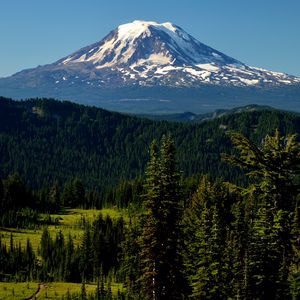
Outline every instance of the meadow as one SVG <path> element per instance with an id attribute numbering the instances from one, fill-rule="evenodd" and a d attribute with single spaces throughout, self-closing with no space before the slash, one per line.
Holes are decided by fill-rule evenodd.
<path id="1" fill-rule="evenodd" d="M 80 243 L 81 238 L 84 232 L 83 227 L 84 222 L 92 222 L 101 213 L 103 217 L 108 216 L 114 219 L 122 217 L 126 220 L 128 217 L 125 210 L 123 211 L 113 208 L 107 208 L 101 210 L 91 209 L 87 210 L 83 209 L 66 209 L 59 214 L 50 214 L 51 220 L 54 220 L 56 224 L 52 225 L 48 225 L 48 229 L 52 237 L 55 237 L 56 233 L 61 230 L 66 239 L 70 234 L 72 237 L 75 245 Z M 55 282 L 41 284 L 37 282 L 0 282 L 0 300 L 4 300 L 15 299 L 15 300 L 28 299 L 35 294 L 40 286 L 39 292 L 35 295 L 35 299 L 60 299 L 68 293 L 77 293 L 81 291 L 81 283 Z M 33 247 L 34 251 L 38 254 L 38 250 L 40 246 L 40 242 L 43 229 L 43 225 L 35 229 L 0 228 L 0 238 L 9 245 L 10 239 L 12 234 L 15 243 L 19 243 L 25 247 L 27 239 L 29 239 Z M 116 283 L 111 283 L 112 294 L 116 294 L 120 291 L 122 291 L 122 284 Z M 96 288 L 96 284 L 86 284 L 86 292 L 89 293 L 94 292 Z M 44 216 L 45 218 L 50 216 Z"/>
<path id="2" fill-rule="evenodd" d="M 56 223 L 52 225 L 48 225 L 48 229 L 52 237 L 56 237 L 55 236 L 57 232 L 61 231 L 66 238 L 70 235 L 72 236 L 75 245 L 79 245 L 83 232 L 83 226 L 84 222 L 91 222 L 101 213 L 103 217 L 109 215 L 112 219 L 116 219 L 122 217 L 126 220 L 128 217 L 125 210 L 119 210 L 115 208 L 106 208 L 101 210 L 91 209 L 88 210 L 84 209 L 66 209 L 59 214 L 51 214 L 50 216 L 52 221 Z M 21 245 L 25 247 L 27 239 L 29 239 L 36 254 L 40 244 L 43 228 L 44 227 L 40 226 L 35 229 L 27 229 L 5 228 L 0 228 L 0 235 L 1 239 L 9 245 L 10 238 L 12 233 L 12 235 L 15 243 L 21 243 Z M 45 218 L 48 216 L 44 216 Z"/>
<path id="3" fill-rule="evenodd" d="M 53 282 L 49 283 L 41 284 L 34 282 L 17 283 L 11 282 L 0 282 L 0 300 L 12 300 L 10 299 L 19 300 L 30 299 L 31 295 L 33 299 L 61 299 L 67 295 L 68 293 L 72 294 L 76 293 L 80 293 L 82 285 L 79 283 Z M 122 291 L 122 284 L 115 283 L 111 283 L 111 290 L 113 295 L 117 295 L 118 291 Z M 96 284 L 86 284 L 85 286 L 87 294 L 95 292 L 96 288 Z M 39 287 L 39 291 L 35 296 L 35 294 Z"/>

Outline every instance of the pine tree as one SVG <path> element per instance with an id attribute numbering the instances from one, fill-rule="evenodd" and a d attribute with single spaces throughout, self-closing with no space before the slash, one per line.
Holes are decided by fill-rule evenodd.
<path id="1" fill-rule="evenodd" d="M 146 210 L 144 227 L 142 237 L 142 250 L 141 254 L 142 262 L 142 280 L 145 297 L 148 299 L 182 299 L 184 290 L 184 280 L 181 271 L 182 264 L 180 254 L 179 244 L 180 240 L 180 232 L 179 223 L 181 216 L 181 206 L 180 175 L 177 169 L 174 144 L 171 138 L 164 136 L 161 142 L 160 153 L 155 142 L 152 143 L 150 150 L 150 159 L 146 173 L 147 177 L 145 186 L 146 190 L 145 201 Z"/>
<path id="2" fill-rule="evenodd" d="M 75 178 L 72 183 L 73 201 L 72 205 L 76 207 L 77 206 L 84 206 L 85 204 L 85 190 L 83 185 L 79 178 Z"/>
<path id="3" fill-rule="evenodd" d="M 264 203 L 259 209 L 250 232 L 250 242 L 247 251 L 248 255 L 247 260 L 248 279 L 246 293 L 246 299 L 277 299 L 278 288 L 280 257 L 280 253 L 278 253 L 278 237 L 273 229 L 273 217 L 269 208 Z"/>
<path id="4" fill-rule="evenodd" d="M 122 249 L 122 260 L 121 271 L 124 275 L 124 285 L 126 288 L 128 295 L 140 294 L 140 290 L 141 290 L 139 278 L 141 276 L 140 271 L 140 254 L 141 250 L 140 248 L 140 244 L 138 240 L 141 235 L 141 230 L 140 225 L 137 219 L 130 218 L 129 222 L 128 227 L 125 232 L 125 236 L 124 240 L 121 245 Z"/>
<path id="5" fill-rule="evenodd" d="M 300 173 L 300 145 L 297 141 L 295 135 L 290 135 L 286 137 L 281 136 L 277 129 L 273 136 L 266 136 L 261 145 L 257 146 L 241 134 L 235 133 L 231 136 L 233 143 L 240 152 L 239 156 L 224 156 L 225 160 L 232 164 L 240 167 L 246 170 L 249 177 L 253 177 L 256 182 L 247 188 L 242 188 L 244 195 L 255 195 L 256 203 L 254 207 L 253 213 L 250 219 L 253 223 L 251 230 L 249 232 L 249 238 L 250 242 L 245 254 L 245 294 L 246 299 L 266 299 L 263 297 L 273 297 L 273 299 L 280 299 L 289 297 L 288 284 L 288 278 L 293 256 L 291 244 L 291 220 L 290 216 L 295 205 L 297 196 L 299 192 L 299 187 L 296 180 L 296 176 Z M 258 205 L 258 210 L 254 208 Z M 246 201 L 250 202 L 246 197 Z"/>
<path id="6" fill-rule="evenodd" d="M 4 204 L 3 202 L 4 198 L 3 200 L 4 194 L 4 190 L 3 183 L 0 177 L 0 216 L 2 215 L 4 207 L 3 208 Z"/>
<path id="7" fill-rule="evenodd" d="M 80 255 L 81 253 L 80 260 L 80 267 L 81 273 L 84 278 L 88 280 L 93 279 L 92 276 L 94 275 L 93 260 L 93 251 L 92 244 L 91 229 L 89 224 L 87 224 L 87 225 L 84 232 L 80 249 Z"/>
<path id="8" fill-rule="evenodd" d="M 272 195 L 272 200 L 276 208 L 286 210 L 292 211 L 296 205 L 295 198 L 300 191 L 300 187 L 295 180 L 297 175 L 300 174 L 300 143 L 297 142 L 296 135 L 281 136 L 278 130 L 276 130 L 274 136 L 267 135 L 260 146 L 256 145 L 240 133 L 232 133 L 231 138 L 233 143 L 236 148 L 240 152 L 240 156 L 233 156 L 223 155 L 224 160 L 231 164 L 239 167 L 247 171 L 246 175 L 253 178 L 261 180 L 254 186 L 260 194 Z"/>
<path id="9" fill-rule="evenodd" d="M 72 260 L 74 253 L 74 245 L 73 240 L 71 235 L 69 234 L 66 246 L 66 252 L 64 268 L 64 274 L 63 276 L 65 281 L 71 281 L 72 265 Z"/>
<path id="10" fill-rule="evenodd" d="M 47 227 L 44 227 L 41 238 L 41 247 L 40 252 L 41 256 L 45 259 L 49 259 L 50 256 L 51 258 L 52 252 L 52 240 L 50 236 L 50 234 Z"/>
<path id="11" fill-rule="evenodd" d="M 298 205 L 296 205 L 295 211 L 293 216 L 292 229 L 292 243 L 293 257 L 291 266 L 290 271 L 290 278 L 289 278 L 291 294 L 293 300 L 300 299 L 300 213 Z"/>
<path id="12" fill-rule="evenodd" d="M 87 293 L 86 291 L 85 280 L 83 276 L 81 287 L 81 291 L 80 298 L 82 300 L 87 300 Z"/>
<path id="13" fill-rule="evenodd" d="M 56 212 L 60 209 L 61 205 L 60 192 L 59 187 L 57 183 L 55 183 L 52 187 L 49 193 L 48 199 L 49 211 L 50 212 Z"/>
<path id="14" fill-rule="evenodd" d="M 224 299 L 229 297 L 230 288 L 229 281 L 229 275 L 230 271 L 228 265 L 230 260 L 230 256 L 227 250 L 227 243 L 228 227 L 227 223 L 228 215 L 227 209 L 231 207 L 227 203 L 230 199 L 226 189 L 220 183 L 212 184 L 205 176 L 201 181 L 198 189 L 192 198 L 191 205 L 187 211 L 184 219 L 185 227 L 185 265 L 187 269 L 187 273 L 192 289 L 192 293 L 191 297 L 197 299 Z"/>
<path id="15" fill-rule="evenodd" d="M 153 141 L 150 148 L 150 158 L 146 172 L 146 182 L 145 187 L 146 191 L 145 200 L 145 206 L 146 210 L 143 227 L 141 251 L 142 275 L 143 289 L 145 296 L 149 299 L 159 299 L 160 289 L 158 278 L 158 259 L 161 245 L 158 239 L 158 233 L 161 228 L 159 221 L 161 217 L 160 213 L 161 205 L 161 198 L 159 164 L 159 156 L 157 144 Z"/>

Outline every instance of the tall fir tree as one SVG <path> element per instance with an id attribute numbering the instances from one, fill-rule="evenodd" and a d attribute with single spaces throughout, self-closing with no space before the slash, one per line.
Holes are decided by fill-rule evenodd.
<path id="1" fill-rule="evenodd" d="M 241 134 L 235 133 L 231 134 L 232 141 L 240 154 L 236 156 L 223 156 L 226 161 L 247 171 L 246 175 L 255 179 L 254 183 L 249 187 L 242 189 L 244 195 L 253 195 L 244 199 L 249 203 L 253 203 L 252 197 L 256 202 L 252 208 L 252 215 L 248 220 L 252 225 L 248 233 L 249 243 L 245 255 L 245 299 L 264 299 L 268 297 L 275 299 L 286 299 L 290 297 L 288 289 L 288 279 L 293 257 L 291 241 L 292 233 L 292 220 L 291 216 L 296 203 L 299 192 L 299 187 L 296 176 L 300 174 L 300 143 L 298 143 L 295 135 L 281 136 L 277 129 L 273 136 L 267 135 L 259 147 Z"/>
<path id="2" fill-rule="evenodd" d="M 182 264 L 179 245 L 180 241 L 180 229 L 179 224 L 181 216 L 181 199 L 180 176 L 177 167 L 175 148 L 173 141 L 169 136 L 164 136 L 161 141 L 161 146 L 159 152 L 157 144 L 153 142 L 150 149 L 150 159 L 146 173 L 147 177 L 145 186 L 146 190 L 145 199 L 145 205 L 146 209 L 142 239 L 141 252 L 142 274 L 142 286 L 146 299 L 182 299 L 184 294 L 184 279 L 182 275 Z"/>

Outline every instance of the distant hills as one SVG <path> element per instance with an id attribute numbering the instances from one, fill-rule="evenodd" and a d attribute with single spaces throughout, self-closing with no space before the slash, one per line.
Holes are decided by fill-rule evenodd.
<path id="1" fill-rule="evenodd" d="M 300 78 L 282 73 L 274 72 L 249 66 L 200 42 L 179 27 L 169 22 L 163 23 L 140 21 L 130 23 L 119 26 L 100 41 L 77 51 L 51 64 L 19 72 L 9 77 L 0 79 L 0 95 L 16 98 L 41 97 L 50 97 L 70 100 L 85 104 L 97 106 L 112 110 L 136 113 L 177 113 L 188 111 L 195 113 L 204 113 L 213 111 L 217 109 L 228 109 L 253 103 L 261 105 L 270 105 L 280 108 L 300 111 Z"/>
<path id="2" fill-rule="evenodd" d="M 198 123 L 226 116 L 233 114 L 249 112 L 260 111 L 279 111 L 269 106 L 261 106 L 253 104 L 254 105 L 249 105 L 241 107 L 237 107 L 232 109 L 219 109 L 209 113 L 201 114 L 197 114 L 189 112 L 170 114 L 144 114 L 137 115 L 138 117 L 147 118 L 152 120 L 161 121 L 163 120 L 173 122 L 179 122 Z"/>
<path id="3" fill-rule="evenodd" d="M 238 182 L 244 178 L 239 171 L 233 169 L 221 161 L 220 153 L 228 153 L 233 150 L 227 133 L 232 130 L 239 131 L 259 142 L 268 133 L 272 133 L 277 127 L 284 133 L 300 133 L 300 115 L 268 108 L 252 107 L 241 108 L 231 112 L 217 112 L 211 119 L 200 123 L 155 121 L 111 112 L 98 108 L 51 100 L 47 99 L 20 101 L 14 101 L 0 97 L 0 176 L 5 179 L 8 174 L 17 172 L 33 187 L 47 185 L 56 181 L 61 185 L 71 178 L 78 177 L 89 187 L 105 188 L 116 184 L 121 180 L 132 179 L 143 175 L 145 166 L 149 156 L 149 146 L 153 139 L 160 139 L 162 135 L 170 133 L 175 140 L 180 168 L 186 177 L 201 173 L 232 180 Z M 193 114 L 185 114 L 184 118 L 189 118 Z"/>

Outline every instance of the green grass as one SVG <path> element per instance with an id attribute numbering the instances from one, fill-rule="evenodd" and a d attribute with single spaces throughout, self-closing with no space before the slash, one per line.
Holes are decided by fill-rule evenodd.
<path id="1" fill-rule="evenodd" d="M 91 222 L 101 213 L 104 217 L 108 215 L 113 219 L 116 219 L 122 216 L 126 220 L 129 218 L 127 212 L 111 208 L 112 209 L 103 209 L 101 210 L 67 209 L 60 214 L 54 214 L 50 216 L 52 220 L 58 219 L 59 223 L 58 225 L 51 225 L 47 227 L 53 238 L 60 229 L 66 238 L 70 234 L 73 238 L 75 245 L 79 243 L 83 234 L 82 221 L 83 217 L 87 221 Z M 14 242 L 25 246 L 28 238 L 36 252 L 40 245 L 40 241 L 42 232 L 42 227 L 36 230 L 7 228 L 0 228 L 0 238 L 9 245 L 10 239 L 10 235 L 13 234 Z M 38 287 L 38 283 L 31 282 L 29 283 L 0 282 L 0 300 L 17 299 L 23 299 L 34 294 Z M 60 283 L 47 283 L 41 290 L 35 299 L 59 299 L 69 291 L 72 293 L 76 293 L 81 291 L 81 284 L 71 283 Z M 112 293 L 117 294 L 118 290 L 123 291 L 122 284 L 112 283 L 111 285 Z M 96 287 L 96 284 L 87 284 L 86 287 L 87 293 L 94 292 Z"/>
<path id="2" fill-rule="evenodd" d="M 64 297 L 67 293 L 69 289 L 70 294 L 75 293 L 80 293 L 81 289 L 81 284 L 75 283 L 55 282 L 53 283 L 49 283 L 45 284 L 45 288 L 41 289 L 41 292 L 37 295 L 36 299 L 61 299 L 63 295 Z M 86 291 L 87 293 L 91 293 L 95 291 L 96 287 L 96 285 L 86 284 Z"/>
<path id="3" fill-rule="evenodd" d="M 69 292 L 70 294 L 75 293 L 80 293 L 82 285 L 79 283 L 54 282 L 54 283 L 45 284 L 45 288 L 41 290 L 42 291 L 38 294 L 37 299 L 56 299 L 60 298 L 65 295 Z M 118 292 L 118 290 L 123 291 L 123 288 L 121 284 L 113 283 L 111 285 L 112 294 L 116 295 Z M 92 293 L 94 293 L 96 289 L 96 284 L 86 284 L 85 286 L 87 294 Z"/>
<path id="4" fill-rule="evenodd" d="M 75 245 L 80 243 L 81 238 L 83 234 L 82 222 L 83 218 L 87 221 L 91 222 L 101 213 L 104 217 L 108 215 L 113 219 L 123 216 L 125 220 L 128 218 L 126 212 L 111 208 L 112 209 L 107 209 L 97 210 L 93 209 L 89 210 L 81 209 L 67 209 L 60 214 L 52 214 L 51 217 L 52 220 L 56 220 L 60 223 L 57 225 L 49 225 L 48 229 L 52 237 L 55 237 L 56 233 L 61 230 L 66 239 L 70 234 L 74 241 Z M 13 234 L 14 242 L 21 243 L 22 247 L 26 245 L 26 240 L 29 239 L 34 249 L 36 252 L 39 246 L 42 232 L 42 228 L 35 230 L 20 229 L 2 228 L 0 231 L 0 235 L 1 239 L 9 245 L 10 235 Z"/>
<path id="5" fill-rule="evenodd" d="M 20 300 L 29 297 L 35 293 L 39 285 L 39 284 L 34 282 L 24 283 L 16 283 L 12 282 L 8 283 L 4 282 L 0 282 L 0 300 L 11 300 L 9 299 Z M 52 282 L 54 283 L 45 283 L 38 294 L 37 293 L 36 299 L 60 299 L 69 292 L 72 294 L 81 292 L 81 283 Z M 123 291 L 123 287 L 122 284 L 116 283 L 112 283 L 111 286 L 112 294 L 116 295 L 119 291 Z M 86 293 L 94 293 L 96 289 L 96 284 L 86 284 Z"/>
<path id="6" fill-rule="evenodd" d="M 28 297 L 35 293 L 38 287 L 38 283 L 31 282 L 27 283 L 20 283 L 8 282 L 10 283 L 4 282 L 0 282 L 0 299 L 3 300 L 9 300 L 13 299 L 17 300 L 20 299 L 20 300 Z"/>

